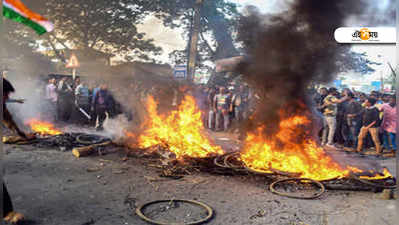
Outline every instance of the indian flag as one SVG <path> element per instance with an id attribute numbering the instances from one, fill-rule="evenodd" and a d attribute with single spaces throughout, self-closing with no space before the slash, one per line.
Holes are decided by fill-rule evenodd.
<path id="1" fill-rule="evenodd" d="M 33 12 L 29 9 L 19 0 L 3 0 L 3 16 L 15 21 L 26 25 L 30 27 L 36 31 L 40 35 L 53 30 L 55 26 L 49 21 L 37 13 Z"/>

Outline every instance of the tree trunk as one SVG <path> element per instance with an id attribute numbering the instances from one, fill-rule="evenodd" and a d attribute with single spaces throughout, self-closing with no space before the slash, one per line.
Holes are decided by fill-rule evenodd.
<path id="1" fill-rule="evenodd" d="M 230 31 L 228 28 L 228 22 L 220 12 L 216 10 L 204 10 L 204 16 L 207 21 L 209 26 L 213 32 L 214 36 L 218 46 L 217 47 L 213 59 L 216 60 L 232 57 L 240 55 L 239 51 L 238 51 L 234 45 L 234 42 Z M 214 70 L 208 82 L 208 85 L 222 84 L 227 82 L 234 77 L 225 78 L 225 72 L 218 73 Z"/>

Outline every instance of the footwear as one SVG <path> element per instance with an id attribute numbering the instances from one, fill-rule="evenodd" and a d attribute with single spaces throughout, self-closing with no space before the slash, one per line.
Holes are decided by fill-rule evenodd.
<path id="1" fill-rule="evenodd" d="M 381 153 L 377 152 L 367 152 L 364 154 L 369 155 L 376 156 L 383 155 Z"/>
<path id="2" fill-rule="evenodd" d="M 356 149 L 349 147 L 344 147 L 343 149 L 348 152 L 353 152 L 358 151 Z"/>
<path id="3" fill-rule="evenodd" d="M 325 146 L 327 147 L 334 148 L 336 147 L 332 144 L 326 144 Z"/>
<path id="4" fill-rule="evenodd" d="M 391 152 L 383 154 L 384 157 L 395 157 L 396 156 L 395 152 Z"/>

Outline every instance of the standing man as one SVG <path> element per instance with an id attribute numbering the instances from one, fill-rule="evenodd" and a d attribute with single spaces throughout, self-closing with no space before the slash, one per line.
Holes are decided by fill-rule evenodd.
<path id="1" fill-rule="evenodd" d="M 322 141 L 322 145 L 326 145 L 330 147 L 334 147 L 334 137 L 336 129 L 337 123 L 336 117 L 337 115 L 337 104 L 346 101 L 346 97 L 344 97 L 340 99 L 338 99 L 336 95 L 338 93 L 336 88 L 331 88 L 328 90 L 328 94 L 324 99 L 324 103 L 321 108 L 325 109 L 323 113 L 325 122 L 325 126 L 323 130 Z"/>
<path id="2" fill-rule="evenodd" d="M 229 126 L 229 109 L 230 101 L 228 93 L 226 91 L 225 87 L 220 87 L 219 92 L 219 94 L 215 95 L 213 103 L 214 103 L 214 110 L 216 113 L 215 129 L 218 131 L 220 128 L 221 117 L 223 116 L 224 124 L 223 130 L 226 132 Z"/>
<path id="3" fill-rule="evenodd" d="M 383 144 L 385 149 L 387 150 L 391 150 L 391 152 L 394 156 L 397 149 L 396 142 L 396 129 L 397 119 L 396 100 L 396 96 L 392 94 L 389 98 L 388 104 L 383 104 L 382 109 L 384 116 L 382 123 L 383 135 Z M 390 146 L 391 143 L 392 149 Z"/>
<path id="4" fill-rule="evenodd" d="M 324 87 L 323 87 L 319 89 L 319 93 L 315 96 L 314 101 L 316 102 L 317 108 L 322 114 L 324 111 L 323 104 L 324 106 L 324 100 L 326 96 L 327 98 L 328 93 L 328 89 Z"/>
<path id="5" fill-rule="evenodd" d="M 351 92 L 349 88 L 345 88 L 342 93 L 343 97 L 343 100 L 338 103 L 337 106 L 337 128 L 336 136 L 339 144 L 345 145 L 346 142 L 347 144 L 349 134 L 348 130 L 349 130 L 346 122 L 345 113 L 348 103 L 348 96 Z"/>
<path id="6" fill-rule="evenodd" d="M 246 118 L 247 117 L 246 112 L 248 104 L 248 95 L 246 91 L 245 92 L 245 87 L 244 85 L 240 85 L 239 91 L 233 95 L 230 106 L 230 111 L 234 112 L 235 119 L 238 121 L 240 121 Z"/>
<path id="7" fill-rule="evenodd" d="M 210 88 L 207 97 L 207 102 L 209 110 L 208 117 L 208 128 L 212 130 L 214 128 L 213 126 L 215 114 L 214 103 L 214 98 L 216 94 L 216 90 L 214 88 Z"/>
<path id="8" fill-rule="evenodd" d="M 57 89 L 58 97 L 58 119 L 66 123 L 69 119 L 71 114 L 71 106 L 73 103 L 73 91 L 71 86 L 68 82 L 68 77 L 64 77 L 59 81 Z"/>
<path id="9" fill-rule="evenodd" d="M 357 144 L 359 131 L 361 127 L 361 123 L 362 121 L 361 117 L 363 108 L 359 102 L 357 102 L 352 92 L 349 92 L 347 96 L 348 96 L 348 103 L 345 110 L 345 117 L 347 126 L 349 129 L 349 134 L 345 141 L 345 147 L 355 147 Z"/>
<path id="10" fill-rule="evenodd" d="M 335 88 L 331 88 L 328 90 L 328 94 L 324 99 L 322 107 L 324 110 L 323 114 L 324 118 L 324 127 L 322 137 L 322 145 L 326 145 L 333 146 L 334 136 L 336 128 L 336 124 L 337 106 L 338 99 L 334 96 L 336 89 Z"/>
<path id="11" fill-rule="evenodd" d="M 55 77 L 48 80 L 50 81 L 46 87 L 46 98 L 48 107 L 49 119 L 51 121 L 55 122 L 57 119 L 57 107 L 58 97 L 57 90 Z"/>
<path id="12" fill-rule="evenodd" d="M 3 119 L 2 123 L 7 127 L 15 132 L 20 136 L 26 139 L 27 139 L 27 137 L 25 133 L 18 128 L 12 117 L 5 104 L 9 98 L 10 94 L 16 90 L 14 88 L 8 80 L 4 79 L 3 80 Z M 13 207 L 12 202 L 4 182 L 2 179 L 3 187 L 3 206 L 3 213 L 4 221 L 12 223 L 17 223 L 22 220 L 24 216 L 21 214 L 13 211 Z"/>
<path id="13" fill-rule="evenodd" d="M 106 118 L 106 113 L 110 114 L 111 111 L 114 105 L 114 100 L 111 94 L 108 90 L 106 84 L 102 84 L 100 89 L 97 93 L 95 97 L 93 108 L 95 112 L 96 117 L 98 117 L 99 123 L 97 129 L 99 131 L 103 130 L 103 124 Z"/>
<path id="14" fill-rule="evenodd" d="M 375 107 L 376 99 L 374 98 L 368 98 L 365 103 L 365 107 L 363 115 L 362 124 L 362 126 L 359 134 L 358 141 L 357 152 L 362 152 L 362 149 L 364 140 L 369 132 L 371 136 L 374 143 L 376 147 L 376 154 L 379 155 L 383 152 L 382 151 L 381 145 L 379 139 L 378 133 L 379 113 L 378 109 Z"/>
<path id="15" fill-rule="evenodd" d="M 99 84 L 97 82 L 94 86 L 94 87 L 92 91 L 91 104 L 92 120 L 92 122 L 91 120 L 93 126 L 97 125 L 96 124 L 97 118 L 97 116 L 94 110 L 95 100 L 97 94 L 100 89 L 101 89 Z"/>
<path id="16" fill-rule="evenodd" d="M 79 115 L 77 119 L 78 121 L 84 123 L 88 123 L 86 122 L 90 120 L 87 117 L 86 119 L 86 115 L 82 115 L 83 112 L 80 111 L 80 109 L 82 109 L 88 114 L 90 111 L 90 95 L 88 85 L 87 87 L 86 82 L 83 81 L 76 87 L 75 92 L 75 104 L 78 109 Z M 85 119 L 80 119 L 83 118 Z"/>

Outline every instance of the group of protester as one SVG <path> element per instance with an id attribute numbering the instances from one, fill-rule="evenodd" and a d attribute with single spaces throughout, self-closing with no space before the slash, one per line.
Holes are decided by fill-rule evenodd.
<path id="1" fill-rule="evenodd" d="M 54 78 L 49 79 L 45 91 L 46 107 L 48 111 L 49 120 L 60 122 L 87 124 L 95 126 L 98 118 L 98 123 L 97 130 L 103 130 L 103 124 L 106 118 L 106 112 L 111 116 L 115 110 L 115 101 L 113 96 L 109 90 L 106 83 L 98 83 L 90 86 L 79 78 L 73 80 L 68 77 L 63 77 L 58 80 Z"/>
<path id="2" fill-rule="evenodd" d="M 344 89 L 341 93 L 335 88 L 328 88 L 322 87 L 314 97 L 317 108 L 323 118 L 323 128 L 321 132 L 321 144 L 329 146 L 340 145 L 358 152 L 362 152 L 364 147 L 369 148 L 375 148 L 375 154 L 381 155 L 385 149 L 394 155 L 397 148 L 396 141 L 396 123 L 397 119 L 396 108 L 396 94 L 383 94 L 374 90 L 368 95 L 364 93 L 348 89 Z"/>
<path id="3" fill-rule="evenodd" d="M 198 90 L 197 97 L 200 107 L 203 112 L 207 112 L 207 114 L 204 114 L 204 122 L 209 129 L 217 131 L 226 131 L 230 128 L 233 121 L 239 122 L 246 118 L 247 118 L 250 108 L 251 93 L 249 88 L 243 84 L 238 86 L 231 86 L 227 88 L 224 86 L 217 86 L 213 88 L 200 86 Z"/>

